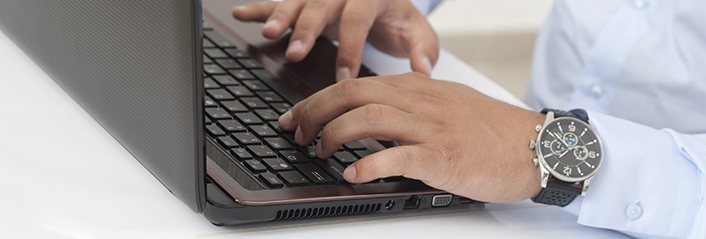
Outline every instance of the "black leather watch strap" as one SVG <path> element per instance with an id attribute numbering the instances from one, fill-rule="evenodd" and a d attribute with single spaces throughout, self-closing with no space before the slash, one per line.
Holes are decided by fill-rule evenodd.
<path id="1" fill-rule="evenodd" d="M 531 200 L 536 203 L 541 203 L 551 205 L 555 205 L 563 207 L 571 203 L 577 196 L 581 194 L 582 189 L 559 183 L 552 182 L 548 182 L 546 188 L 543 188 L 538 195 Z"/>
<path id="2" fill-rule="evenodd" d="M 555 118 L 564 117 L 570 117 L 579 119 L 583 121 L 588 124 L 588 120 L 589 120 L 588 116 L 585 110 L 581 109 L 575 109 L 570 111 L 566 111 L 546 108 L 541 111 L 541 113 L 545 114 L 550 111 L 554 113 L 555 117 Z"/>

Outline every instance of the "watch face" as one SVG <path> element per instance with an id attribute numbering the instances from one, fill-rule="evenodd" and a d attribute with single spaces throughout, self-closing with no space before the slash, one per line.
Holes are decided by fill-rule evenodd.
<path id="1" fill-rule="evenodd" d="M 584 180 L 594 174 L 601 163 L 603 155 L 602 144 L 592 128 L 587 124 L 580 120 L 568 117 L 560 117 L 547 124 L 539 135 L 539 145 L 538 150 L 541 163 L 545 165 L 549 170 L 552 175 L 563 181 L 574 182 Z"/>

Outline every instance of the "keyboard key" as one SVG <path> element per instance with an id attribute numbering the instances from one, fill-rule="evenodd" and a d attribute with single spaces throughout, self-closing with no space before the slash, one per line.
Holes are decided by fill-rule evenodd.
<path id="1" fill-rule="evenodd" d="M 239 119 L 246 124 L 261 124 L 263 123 L 262 120 L 253 114 L 254 113 L 236 113 L 235 116 Z"/>
<path id="2" fill-rule="evenodd" d="M 305 185 L 309 183 L 308 179 L 298 172 L 294 171 L 288 171 L 284 172 L 280 172 L 279 174 L 284 180 L 289 185 Z"/>
<path id="3" fill-rule="evenodd" d="M 251 159 L 252 157 L 252 155 L 244 148 L 235 148 L 231 150 L 231 153 L 236 156 L 236 158 L 240 160 Z"/>
<path id="4" fill-rule="evenodd" d="M 400 176 L 393 176 L 395 177 L 382 178 L 382 181 L 387 182 L 393 182 L 404 181 L 405 179 L 404 177 Z"/>
<path id="5" fill-rule="evenodd" d="M 288 103 L 272 103 L 270 104 L 278 113 L 283 114 L 285 113 L 293 106 Z"/>
<path id="6" fill-rule="evenodd" d="M 208 96 L 205 96 L 204 99 L 204 106 L 207 107 L 214 107 L 218 106 L 217 102 L 213 100 L 213 99 Z"/>
<path id="7" fill-rule="evenodd" d="M 259 116 L 266 121 L 276 121 L 279 119 L 280 115 L 275 112 L 274 110 L 264 109 L 258 109 L 260 110 L 255 110 L 255 113 Z M 278 126 L 277 124 L 277 128 L 279 128 Z"/>
<path id="8" fill-rule="evenodd" d="M 248 110 L 248 108 L 246 107 L 238 101 L 221 101 L 221 104 L 227 111 L 232 112 L 247 112 Z"/>
<path id="9" fill-rule="evenodd" d="M 218 101 L 227 100 L 233 100 L 235 99 L 234 96 L 229 93 L 224 89 L 212 89 L 210 90 L 206 90 L 207 93 L 214 99 Z"/>
<path id="10" fill-rule="evenodd" d="M 248 54 L 238 49 L 225 49 L 225 52 L 229 55 L 234 58 L 248 58 L 249 56 Z"/>
<path id="11" fill-rule="evenodd" d="M 266 172 L 259 175 L 263 182 L 272 188 L 278 188 L 283 187 L 284 183 L 274 174 L 269 172 Z"/>
<path id="12" fill-rule="evenodd" d="M 233 44 L 223 36 L 219 33 L 215 31 L 203 31 L 205 37 L 206 37 L 219 47 L 224 48 L 231 48 L 236 46 Z"/>
<path id="13" fill-rule="evenodd" d="M 229 119 L 233 118 L 231 116 L 228 112 L 221 108 L 206 108 L 205 110 L 207 115 L 209 116 L 213 119 L 217 119 L 215 120 L 222 119 Z"/>
<path id="14" fill-rule="evenodd" d="M 333 159 L 329 158 L 330 159 L 322 160 L 315 160 L 316 164 L 317 163 L 329 173 L 338 181 L 345 181 L 343 174 L 345 167 L 342 166 Z"/>
<path id="15" fill-rule="evenodd" d="M 304 164 L 298 164 L 294 167 L 296 167 L 315 184 L 329 184 L 333 182 L 333 178 L 332 178 L 322 169 L 318 166 L 314 164 L 310 163 L 306 163 Z"/>
<path id="16" fill-rule="evenodd" d="M 348 149 L 355 150 L 364 150 L 368 148 L 360 142 L 358 141 L 352 141 L 354 142 L 349 142 L 351 143 L 344 144 Z"/>
<path id="17" fill-rule="evenodd" d="M 246 131 L 246 128 L 238 122 L 233 120 L 222 120 L 218 121 L 218 123 L 219 127 L 220 126 L 228 132 L 241 132 Z"/>
<path id="18" fill-rule="evenodd" d="M 253 93 L 250 91 L 244 86 L 230 86 L 226 88 L 234 95 L 239 97 L 248 96 L 253 96 Z"/>
<path id="19" fill-rule="evenodd" d="M 212 122 L 212 120 L 208 117 L 203 117 L 206 119 L 204 120 L 206 125 L 213 123 Z"/>
<path id="20" fill-rule="evenodd" d="M 254 60 L 254 59 L 249 58 L 247 59 L 239 59 L 237 60 L 240 64 L 246 68 L 251 69 L 263 68 L 261 64 Z"/>
<path id="21" fill-rule="evenodd" d="M 219 144 L 227 149 L 235 147 L 238 147 L 238 143 L 232 138 L 229 136 L 221 136 L 223 137 L 219 137 L 218 140 Z"/>
<path id="22" fill-rule="evenodd" d="M 266 171 L 266 166 L 259 161 L 254 159 L 250 159 L 252 160 L 246 160 L 245 163 L 249 169 L 253 171 L 254 172 L 259 172 Z"/>
<path id="23" fill-rule="evenodd" d="M 206 39 L 204 39 L 202 43 L 204 49 L 205 48 L 216 48 L 215 44 L 213 44 L 210 40 Z"/>
<path id="24" fill-rule="evenodd" d="M 340 161 L 341 163 L 348 164 L 356 162 L 358 159 L 358 158 L 349 152 L 336 152 L 335 154 L 334 152 L 334 157 Z"/>
<path id="25" fill-rule="evenodd" d="M 272 129 L 271 129 L 269 125 L 253 125 L 249 127 L 252 131 L 253 132 L 259 136 L 263 137 L 276 136 L 277 136 L 277 133 Z"/>
<path id="26" fill-rule="evenodd" d="M 284 151 L 280 151 L 280 152 L 289 162 L 296 163 L 308 162 L 309 160 L 309 158 L 305 155 L 299 151 L 293 150 L 286 150 Z"/>
<path id="27" fill-rule="evenodd" d="M 282 135 L 291 142 L 296 145 L 295 137 L 295 133 L 288 132 Z"/>
<path id="28" fill-rule="evenodd" d="M 265 103 L 260 99 L 256 97 L 243 97 L 242 99 L 241 97 L 241 101 L 250 108 L 253 109 L 263 109 L 268 108 L 268 105 Z"/>
<path id="29" fill-rule="evenodd" d="M 207 64 L 209 65 L 204 65 L 204 72 L 210 75 L 219 75 L 226 74 L 226 71 L 219 66 L 215 64 Z"/>
<path id="30" fill-rule="evenodd" d="M 269 123 L 272 128 L 273 129 L 278 132 L 284 132 L 280 127 L 278 121 L 270 121 Z"/>
<path id="31" fill-rule="evenodd" d="M 273 91 L 260 91 L 256 92 L 258 96 L 260 96 L 264 101 L 269 102 L 279 102 L 283 101 L 283 99 Z"/>
<path id="32" fill-rule="evenodd" d="M 362 158 L 369 155 L 373 153 L 372 151 L 368 150 L 358 150 L 354 151 L 356 155 L 357 155 L 361 158 Z"/>
<path id="33" fill-rule="evenodd" d="M 246 133 L 237 133 L 233 134 L 233 137 L 243 144 L 261 144 L 262 142 L 254 135 L 250 133 L 244 132 Z"/>
<path id="34" fill-rule="evenodd" d="M 282 138 L 265 138 L 265 140 L 269 145 L 278 150 L 283 149 L 291 149 L 292 147 L 292 145 L 288 143 L 288 141 Z"/>
<path id="35" fill-rule="evenodd" d="M 239 63 L 232 59 L 217 59 L 214 61 L 222 67 L 222 68 L 229 69 L 242 69 L 242 67 Z"/>
<path id="36" fill-rule="evenodd" d="M 250 73 L 246 70 L 229 70 L 229 73 L 235 77 L 237 79 L 242 81 L 243 80 L 255 80 L 256 78 Z"/>
<path id="37" fill-rule="evenodd" d="M 251 90 L 254 91 L 266 91 L 271 89 L 262 82 L 255 80 L 246 80 L 242 83 L 246 86 Z"/>
<path id="38" fill-rule="evenodd" d="M 204 81 L 204 88 L 207 89 L 216 89 L 221 87 L 211 78 L 205 78 Z"/>
<path id="39" fill-rule="evenodd" d="M 236 86 L 240 85 L 240 83 L 232 77 L 228 75 L 214 75 L 213 78 L 216 82 L 217 81 L 220 85 L 227 86 L 231 85 Z"/>
<path id="40" fill-rule="evenodd" d="M 203 64 L 206 65 L 210 64 L 214 64 L 213 60 L 212 59 L 208 57 L 204 54 L 203 57 Z"/>
<path id="41" fill-rule="evenodd" d="M 317 157 L 315 151 L 315 146 L 313 145 L 308 145 L 310 146 L 302 147 L 300 146 L 303 152 L 309 156 L 309 158 L 315 158 Z"/>
<path id="42" fill-rule="evenodd" d="M 263 145 L 254 145 L 252 146 L 248 146 L 248 149 L 256 155 L 260 157 L 275 157 L 277 156 L 276 152 L 275 152 L 267 146 Z"/>
<path id="43" fill-rule="evenodd" d="M 263 159 L 263 162 L 271 168 L 276 171 L 287 171 L 292 169 L 292 167 L 282 159 L 278 158 L 267 158 Z"/>
<path id="44" fill-rule="evenodd" d="M 221 128 L 214 124 L 206 126 L 205 126 L 207 134 L 208 132 L 212 137 L 216 137 L 225 135 L 225 133 Z"/>
<path id="45" fill-rule="evenodd" d="M 209 57 L 213 59 L 226 58 L 228 58 L 228 55 L 224 52 L 217 48 L 212 48 L 208 49 L 204 49 L 203 52 Z"/>

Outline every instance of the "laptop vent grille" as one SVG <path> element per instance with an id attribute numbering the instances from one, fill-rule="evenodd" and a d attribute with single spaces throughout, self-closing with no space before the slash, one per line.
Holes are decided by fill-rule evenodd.
<path id="1" fill-rule="evenodd" d="M 310 218 L 325 217 L 343 216 L 347 215 L 368 214 L 374 213 L 380 211 L 381 207 L 381 204 L 369 204 L 351 205 L 331 207 L 306 208 L 300 209 L 296 209 L 278 210 L 276 216 L 275 221 L 282 220 L 289 220 Z"/>

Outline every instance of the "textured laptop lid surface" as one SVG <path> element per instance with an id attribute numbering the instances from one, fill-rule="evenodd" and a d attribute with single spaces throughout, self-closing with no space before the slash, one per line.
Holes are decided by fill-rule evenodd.
<path id="1" fill-rule="evenodd" d="M 201 64 L 200 39 L 201 5 L 200 0 L 151 0 L 131 1 L 55 0 L 0 0 L 0 28 L 93 117 L 175 195 L 196 212 L 203 210 L 205 198 L 204 188 L 205 172 L 202 129 L 201 100 Z M 102 155 L 95 155 L 97 161 Z"/>

